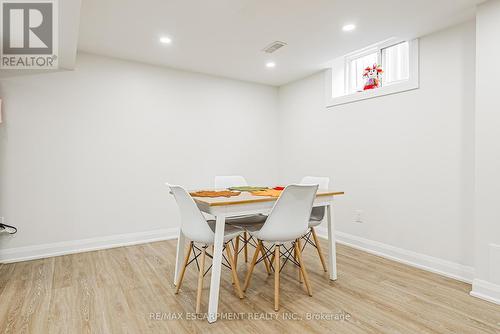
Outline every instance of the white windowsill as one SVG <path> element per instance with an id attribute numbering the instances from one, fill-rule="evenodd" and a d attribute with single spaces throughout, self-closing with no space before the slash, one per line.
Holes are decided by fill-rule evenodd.
<path id="1" fill-rule="evenodd" d="M 379 88 L 350 94 L 333 98 L 330 99 L 327 103 L 327 108 L 351 103 L 358 101 L 375 98 L 377 97 L 399 93 L 414 90 L 419 88 L 419 84 L 418 80 L 412 80 Z"/>

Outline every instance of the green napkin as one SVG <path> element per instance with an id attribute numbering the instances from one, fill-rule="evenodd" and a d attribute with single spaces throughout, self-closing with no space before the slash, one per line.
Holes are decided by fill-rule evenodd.
<path id="1" fill-rule="evenodd" d="M 232 187 L 228 188 L 229 190 L 236 191 L 244 191 L 248 192 L 265 190 L 269 188 L 267 187 L 263 187 L 245 186 L 235 186 L 237 187 Z"/>

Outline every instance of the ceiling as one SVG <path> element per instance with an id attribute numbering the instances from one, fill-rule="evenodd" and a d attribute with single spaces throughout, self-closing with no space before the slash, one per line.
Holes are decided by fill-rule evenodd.
<path id="1" fill-rule="evenodd" d="M 476 0 L 233 0 L 82 0 L 78 49 L 87 52 L 248 81 L 274 85 L 281 85 L 308 75 L 324 68 L 326 63 L 334 58 L 390 37 L 413 38 L 474 18 Z M 260 51 L 272 41 L 285 41 L 288 45 L 270 55 Z M 342 31 L 342 26 L 348 23 L 357 24 L 357 30 L 347 33 Z M 161 45 L 158 39 L 165 34 L 173 39 L 172 45 Z M 272 69 L 266 68 L 265 63 L 272 60 L 277 66 Z"/>

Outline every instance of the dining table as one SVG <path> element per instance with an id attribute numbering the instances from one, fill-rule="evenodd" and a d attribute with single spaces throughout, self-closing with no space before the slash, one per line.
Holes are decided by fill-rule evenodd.
<path id="1" fill-rule="evenodd" d="M 218 306 L 220 279 L 223 256 L 223 243 L 226 218 L 252 214 L 269 214 L 278 198 L 271 196 L 258 196 L 254 195 L 250 192 L 242 191 L 239 195 L 228 197 L 192 197 L 201 211 L 215 217 L 215 235 L 210 286 L 208 311 L 207 318 L 208 322 L 212 323 L 216 321 L 218 316 Z M 331 190 L 319 189 L 313 203 L 313 207 L 326 207 L 326 213 L 325 218 L 327 226 L 328 250 L 328 271 L 330 280 L 337 280 L 336 248 L 333 205 L 335 197 L 345 194 L 344 192 Z M 185 256 L 185 250 L 187 241 L 180 228 L 179 231 L 174 278 L 174 282 L 178 282 L 183 260 Z M 213 191 L 218 191 L 215 189 L 209 189 Z"/>

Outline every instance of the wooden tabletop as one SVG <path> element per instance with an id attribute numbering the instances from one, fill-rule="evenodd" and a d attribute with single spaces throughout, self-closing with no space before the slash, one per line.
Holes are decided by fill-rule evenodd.
<path id="1" fill-rule="evenodd" d="M 220 206 L 233 205 L 244 204 L 273 201 L 277 200 L 277 197 L 263 196 L 257 196 L 253 195 L 249 192 L 240 192 L 240 195 L 231 197 L 193 197 L 196 202 L 206 205 L 211 206 Z M 318 190 L 316 197 L 325 196 L 334 196 L 343 195 L 344 192 L 335 191 L 331 190 Z"/>

